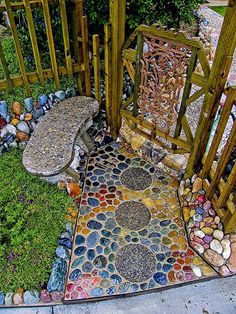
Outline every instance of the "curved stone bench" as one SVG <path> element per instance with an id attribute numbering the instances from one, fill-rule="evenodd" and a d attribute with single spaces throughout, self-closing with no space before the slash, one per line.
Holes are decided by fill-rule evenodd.
<path id="1" fill-rule="evenodd" d="M 83 138 L 89 142 L 88 136 L 86 132 L 93 122 L 92 118 L 98 114 L 99 108 L 98 102 L 92 98 L 81 96 L 80 96 L 67 99 L 54 106 L 37 125 L 23 153 L 23 164 L 27 171 L 33 174 L 45 177 L 58 175 L 63 172 L 66 172 L 72 176 L 75 175 L 75 171 L 69 167 L 74 157 L 74 146 L 78 141 L 78 145 L 83 144 Z"/>

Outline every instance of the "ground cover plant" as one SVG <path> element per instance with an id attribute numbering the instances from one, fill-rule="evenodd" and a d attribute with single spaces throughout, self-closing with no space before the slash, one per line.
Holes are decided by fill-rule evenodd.
<path id="1" fill-rule="evenodd" d="M 59 235 L 63 230 L 65 226 L 65 216 L 67 208 L 74 205 L 73 199 L 65 192 L 63 192 L 36 177 L 29 174 L 24 170 L 22 163 L 22 151 L 15 149 L 4 154 L 0 159 L 0 279 L 0 291 L 6 292 L 13 291 L 19 288 L 27 289 L 38 288 L 48 281 L 49 276 L 52 264 L 55 258 L 55 251 Z"/>

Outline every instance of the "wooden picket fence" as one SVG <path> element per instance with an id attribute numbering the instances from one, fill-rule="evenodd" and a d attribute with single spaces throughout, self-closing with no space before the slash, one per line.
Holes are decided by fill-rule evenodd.
<path id="1" fill-rule="evenodd" d="M 66 76 L 71 79 L 76 75 L 78 89 L 80 94 L 84 94 L 88 96 L 91 94 L 91 82 L 89 48 L 89 39 L 87 17 L 83 15 L 83 7 L 82 0 L 74 0 L 69 2 L 70 8 L 72 12 L 71 27 L 69 32 L 68 20 L 65 0 L 59 0 L 58 4 L 60 8 L 60 13 L 62 28 L 62 36 L 64 47 L 65 66 L 58 66 L 57 60 L 52 26 L 50 12 L 50 4 L 55 5 L 56 1 L 50 0 L 24 0 L 20 2 L 10 2 L 10 0 L 6 0 L 0 6 L 0 12 L 6 11 L 7 13 L 14 42 L 21 75 L 13 77 L 9 71 L 2 45 L 0 43 L 0 61 L 1 61 L 5 79 L 0 80 L 0 90 L 8 89 L 11 90 L 18 86 L 24 86 L 28 97 L 31 93 L 31 89 L 30 84 L 38 82 L 43 86 L 45 85 L 45 80 L 53 78 L 57 89 L 60 89 L 60 76 Z M 36 67 L 35 72 L 27 73 L 20 44 L 16 22 L 14 16 L 14 10 L 24 9 L 26 18 Z M 40 48 L 37 41 L 32 9 L 36 7 L 41 7 L 44 17 L 51 64 L 51 68 L 43 69 L 40 54 Z M 95 34 L 92 41 L 93 62 L 96 98 L 101 101 L 100 86 L 100 65 L 99 42 L 99 36 Z"/>

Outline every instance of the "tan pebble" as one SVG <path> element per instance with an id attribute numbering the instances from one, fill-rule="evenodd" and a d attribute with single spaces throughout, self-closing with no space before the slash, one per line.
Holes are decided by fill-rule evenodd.
<path id="1" fill-rule="evenodd" d="M 224 265 L 219 268 L 219 272 L 222 276 L 226 276 L 232 273 L 230 272 L 229 268 L 225 265 Z"/>
<path id="2" fill-rule="evenodd" d="M 192 270 L 197 277 L 201 277 L 202 275 L 201 269 L 198 267 L 194 265 L 191 266 Z"/>
<path id="3" fill-rule="evenodd" d="M 215 251 L 211 249 L 207 249 L 204 253 L 204 256 L 208 262 L 214 266 L 218 267 L 222 266 L 225 262 L 223 257 Z"/>
<path id="4" fill-rule="evenodd" d="M 227 265 L 230 271 L 232 272 L 236 272 L 236 242 L 231 242 L 231 254 L 227 262 Z"/>
<path id="5" fill-rule="evenodd" d="M 221 242 L 221 244 L 223 248 L 223 252 L 222 254 L 225 260 L 226 258 L 226 260 L 230 257 L 231 251 L 231 249 L 230 244 L 231 244 L 229 239 L 223 239 Z"/>
<path id="6" fill-rule="evenodd" d="M 193 217 L 195 214 L 195 210 L 191 210 L 190 213 L 190 217 Z"/>
<path id="7" fill-rule="evenodd" d="M 21 115 L 22 113 L 22 105 L 18 102 L 14 102 L 11 107 L 12 113 L 13 113 L 17 115 Z"/>
<path id="8" fill-rule="evenodd" d="M 57 184 L 57 187 L 62 190 L 65 190 L 66 189 L 66 185 L 65 181 L 61 180 L 59 180 Z"/>
<path id="9" fill-rule="evenodd" d="M 20 120 L 16 118 L 14 118 L 11 120 L 11 124 L 15 126 L 20 122 Z"/>
<path id="10" fill-rule="evenodd" d="M 183 207 L 183 211 L 184 221 L 187 222 L 188 222 L 190 217 L 190 211 L 189 207 L 185 206 Z"/>
<path id="11" fill-rule="evenodd" d="M 21 131 L 17 131 L 16 134 L 16 139 L 21 142 L 25 142 L 29 140 L 29 135 Z"/>
<path id="12" fill-rule="evenodd" d="M 205 235 L 205 233 L 201 230 L 195 230 L 194 233 L 195 236 L 201 238 L 202 239 Z"/>
<path id="13" fill-rule="evenodd" d="M 206 222 L 209 223 L 213 222 L 213 218 L 209 216 L 207 218 L 206 216 L 203 220 L 206 224 Z"/>
<path id="14" fill-rule="evenodd" d="M 210 227 L 205 227 L 201 229 L 206 235 L 211 235 L 213 233 L 213 229 Z"/>
<path id="15" fill-rule="evenodd" d="M 187 196 L 190 191 L 190 188 L 186 188 L 184 191 L 184 195 Z"/>
<path id="16" fill-rule="evenodd" d="M 214 229 L 213 236 L 214 238 L 220 241 L 221 240 L 223 239 L 224 235 L 223 231 L 216 229 L 215 231 Z"/>
<path id="17" fill-rule="evenodd" d="M 145 138 L 144 137 L 139 135 L 136 135 L 132 137 L 131 140 L 131 146 L 134 151 L 136 151 L 140 149 L 141 149 L 141 148 L 145 142 Z"/>
<path id="18" fill-rule="evenodd" d="M 212 269 L 208 266 L 204 265 L 203 267 L 202 265 L 202 272 L 204 276 L 211 276 L 215 274 L 214 270 Z"/>
<path id="19" fill-rule="evenodd" d="M 198 177 L 199 178 L 196 178 L 193 184 L 192 192 L 195 193 L 196 193 L 200 190 L 202 189 L 202 179 Z"/>
<path id="20" fill-rule="evenodd" d="M 220 217 L 218 216 L 216 216 L 214 220 L 215 224 L 221 223 L 220 222 Z"/>
<path id="21" fill-rule="evenodd" d="M 153 208 L 155 205 L 154 201 L 150 198 L 144 198 L 142 201 L 143 204 L 149 208 Z"/>
<path id="22" fill-rule="evenodd" d="M 31 121 L 32 119 L 32 114 L 31 113 L 27 113 L 24 118 L 24 121 L 28 122 L 26 121 Z"/>
<path id="23" fill-rule="evenodd" d="M 205 224 L 202 220 L 200 223 L 200 229 L 202 229 L 205 225 Z"/>
<path id="24" fill-rule="evenodd" d="M 195 256 L 192 261 L 193 264 L 197 266 L 203 265 L 202 264 L 203 262 L 201 258 L 197 256 Z"/>

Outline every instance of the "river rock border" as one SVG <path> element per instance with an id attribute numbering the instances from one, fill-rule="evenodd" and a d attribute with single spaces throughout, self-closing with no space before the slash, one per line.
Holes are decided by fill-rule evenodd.
<path id="1" fill-rule="evenodd" d="M 212 202 L 206 198 L 205 192 L 202 186 L 202 179 L 195 174 L 192 178 L 180 182 L 180 186 L 178 192 L 184 219 L 191 247 L 199 254 L 222 276 L 228 276 L 236 273 L 236 234 L 225 234 L 223 225 L 213 206 Z"/>

